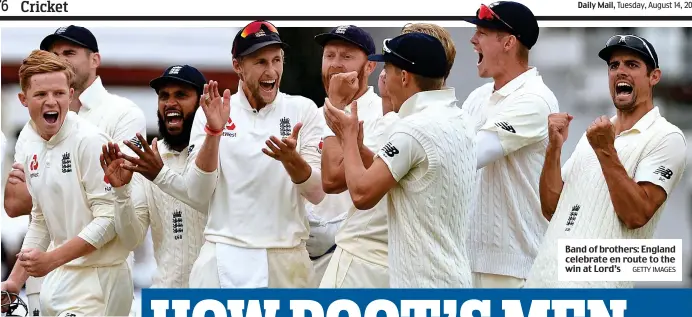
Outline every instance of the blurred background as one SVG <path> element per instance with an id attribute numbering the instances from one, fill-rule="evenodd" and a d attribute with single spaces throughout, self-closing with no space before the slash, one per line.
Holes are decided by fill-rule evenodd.
<path id="1" fill-rule="evenodd" d="M 692 28 L 542 28 L 538 43 L 531 51 L 531 65 L 536 66 L 559 100 L 561 111 L 571 112 L 575 117 L 570 127 L 571 135 L 566 145 L 563 160 L 567 158 L 590 122 L 600 115 L 613 115 L 614 111 L 608 90 L 606 64 L 596 56 L 607 39 L 614 34 L 636 34 L 647 38 L 657 50 L 663 75 L 662 80 L 655 90 L 656 104 L 667 119 L 685 131 L 688 140 L 692 140 L 692 52 Z M 232 41 L 238 29 L 229 28 L 91 28 L 98 41 L 102 57 L 102 65 L 99 72 L 105 86 L 110 92 L 129 98 L 141 107 L 147 116 L 149 140 L 157 136 L 156 117 L 157 97 L 148 84 L 150 80 L 160 75 L 166 67 L 175 64 L 189 64 L 202 70 L 207 78 L 219 81 L 220 87 L 237 91 L 237 76 L 233 73 L 230 53 Z M 1 127 L 8 140 L 8 147 L 2 172 L 4 184 L 11 165 L 14 143 L 19 132 L 28 119 L 28 112 L 18 101 L 18 69 L 22 59 L 38 46 L 43 37 L 54 32 L 55 28 L 38 28 L 3 28 L 1 42 Z M 321 105 L 325 95 L 320 78 L 321 48 L 312 39 L 317 34 L 328 31 L 336 25 L 323 28 L 280 28 L 281 36 L 291 47 L 286 54 L 286 62 L 281 88 L 282 92 L 306 96 Z M 672 238 L 690 241 L 692 222 L 691 212 L 692 170 L 688 170 L 684 179 L 670 197 L 656 233 L 656 238 Z M 476 64 L 478 59 L 469 42 L 474 30 L 470 28 L 449 28 L 457 47 L 457 57 L 447 85 L 455 88 L 461 104 L 470 92 L 488 81 L 477 77 Z M 28 218 L 10 219 L 2 212 L 2 280 L 10 270 L 28 224 Z M 137 288 L 150 286 L 152 272 L 155 266 L 150 250 L 138 250 L 135 272 Z M 683 283 L 638 283 L 636 287 L 692 287 L 690 272 L 692 252 L 687 244 L 683 243 L 685 258 L 683 265 L 685 269 Z M 367 28 L 373 37 L 379 50 L 384 39 L 398 35 L 400 28 Z M 370 83 L 377 89 L 376 81 L 382 65 L 370 77 Z M 692 157 L 692 146 L 687 161 Z"/>

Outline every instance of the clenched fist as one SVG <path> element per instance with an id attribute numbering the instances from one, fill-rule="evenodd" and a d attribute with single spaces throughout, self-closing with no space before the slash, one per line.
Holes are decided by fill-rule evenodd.
<path id="1" fill-rule="evenodd" d="M 554 146 L 561 147 L 568 138 L 568 132 L 569 124 L 573 118 L 573 116 L 567 113 L 553 113 L 548 116 L 549 143 Z"/>
<path id="2" fill-rule="evenodd" d="M 603 150 L 611 148 L 614 146 L 615 134 L 615 128 L 609 118 L 605 116 L 601 116 L 594 121 L 588 128 L 586 132 L 587 139 L 594 150 L 600 149 Z"/>
<path id="3" fill-rule="evenodd" d="M 359 86 L 358 73 L 354 71 L 351 72 L 335 74 L 330 79 L 328 91 L 328 97 L 331 104 L 341 110 L 343 110 L 354 98 L 358 90 Z"/>

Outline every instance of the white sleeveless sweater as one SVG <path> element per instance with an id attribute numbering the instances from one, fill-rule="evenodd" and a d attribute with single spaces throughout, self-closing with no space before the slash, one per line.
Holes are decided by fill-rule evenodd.
<path id="1" fill-rule="evenodd" d="M 455 105 L 447 106 L 439 105 L 425 109 L 420 113 L 403 118 L 394 128 L 394 132 L 403 131 L 413 136 L 422 146 L 427 154 L 428 168 L 424 176 L 415 180 L 410 174 L 404 176 L 396 187 L 389 192 L 389 250 L 390 284 L 391 288 L 465 288 L 472 287 L 471 270 L 466 246 L 467 226 L 467 215 L 472 203 L 472 189 L 475 184 L 476 165 L 473 126 Z"/>
<path id="2" fill-rule="evenodd" d="M 666 203 L 664 203 L 646 225 L 637 229 L 628 229 L 619 219 L 614 209 L 609 191 L 599 162 L 584 133 L 572 156 L 573 163 L 566 175 L 563 189 L 555 213 L 552 218 L 537 257 L 526 281 L 525 288 L 633 288 L 634 282 L 558 282 L 558 257 L 557 243 L 559 239 L 653 239 L 654 232 Z M 670 124 L 663 117 L 659 117 L 650 127 L 642 132 L 644 142 L 615 142 L 619 159 L 630 177 L 634 177 L 639 162 L 657 146 L 661 143 L 662 139 L 671 133 L 669 128 Z"/>

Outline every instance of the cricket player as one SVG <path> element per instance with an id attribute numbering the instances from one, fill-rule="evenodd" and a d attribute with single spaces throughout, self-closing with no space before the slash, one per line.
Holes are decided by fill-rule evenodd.
<path id="1" fill-rule="evenodd" d="M 200 203 L 209 202 L 208 220 L 204 235 L 206 240 L 190 275 L 190 288 L 296 288 L 315 287 L 314 269 L 305 245 L 309 235 L 309 226 L 305 206 L 306 200 L 317 205 L 325 195 L 321 186 L 319 145 L 324 123 L 315 103 L 304 97 L 288 95 L 279 91 L 283 69 L 285 44 L 281 41 L 278 31 L 270 22 L 254 21 L 243 28 L 235 37 L 232 51 L 234 68 L 241 79 L 237 93 L 231 99 L 229 89 L 219 95 L 217 82 L 208 83 L 201 99 L 201 110 L 197 111 L 191 137 L 193 164 L 181 179 L 191 200 Z M 171 177 L 161 189 L 175 197 L 181 193 L 165 189 L 181 178 Z"/>
<path id="2" fill-rule="evenodd" d="M 322 227 L 316 226 L 311 227 L 311 238 L 308 243 L 320 228 L 333 229 L 329 233 L 330 250 L 328 254 L 316 254 L 320 257 L 316 262 L 324 273 L 320 287 L 369 288 L 388 288 L 387 256 L 387 203 L 384 199 L 367 213 L 357 212 L 346 189 L 343 166 L 343 155 L 340 142 L 326 125 L 321 160 L 323 189 L 329 193 L 320 204 L 314 207 L 314 213 L 328 220 Z M 383 134 L 386 124 L 379 124 L 383 114 L 382 100 L 368 84 L 367 79 L 377 65 L 367 59 L 368 55 L 375 54 L 375 43 L 368 32 L 354 25 L 343 25 L 315 37 L 315 41 L 323 48 L 322 67 L 322 80 L 331 104 L 343 111 L 350 112 L 350 105 L 355 99 L 359 104 L 359 116 L 363 121 L 363 145 L 370 148 L 369 152 L 377 150 L 379 137 Z"/>
<path id="3" fill-rule="evenodd" d="M 351 106 L 351 115 L 346 114 L 327 102 L 326 122 L 342 143 L 347 187 L 356 208 L 362 212 L 373 207 L 388 193 L 390 200 L 388 250 L 390 288 L 467 288 L 472 286 L 470 265 L 465 245 L 467 212 L 472 202 L 472 189 L 475 178 L 475 156 L 472 131 L 465 113 L 458 107 L 453 88 L 442 89 L 447 68 L 446 55 L 442 43 L 435 37 L 422 33 L 413 32 L 383 41 L 383 55 L 370 55 L 369 60 L 385 62 L 386 85 L 393 107 L 401 118 L 393 126 L 386 143 L 371 161 L 365 163 L 359 152 L 359 121 L 356 101 Z"/>
<path id="4" fill-rule="evenodd" d="M 29 276 L 45 278 L 40 296 L 42 316 L 54 316 L 65 313 L 93 316 L 122 316 L 130 313 L 133 286 L 129 267 L 126 261 L 129 251 L 116 237 L 113 209 L 114 195 L 99 166 L 100 146 L 112 140 L 103 132 L 68 109 L 75 90 L 70 87 L 75 75 L 71 65 L 54 54 L 36 49 L 24 60 L 19 72 L 21 91 L 18 96 L 22 104 L 28 108 L 31 119 L 23 148 L 25 154 L 17 161 L 30 169 L 27 184 L 32 200 L 31 223 L 15 266 L 7 281 L 2 283 L 2 289 L 17 294 Z"/>
<path id="5" fill-rule="evenodd" d="M 137 157 L 127 155 L 117 156 L 119 146 L 112 144 L 103 147 L 102 167 L 116 193 L 115 210 L 115 218 L 122 217 L 127 219 L 118 223 L 132 224 L 124 227 L 116 227 L 116 231 L 126 245 L 133 249 L 142 242 L 150 225 L 153 239 L 157 269 L 152 288 L 188 288 L 190 272 L 204 241 L 203 233 L 207 219 L 208 203 L 196 204 L 188 200 L 182 201 L 174 198 L 157 187 L 159 183 L 164 183 L 168 174 L 183 174 L 188 162 L 189 153 L 193 148 L 189 144 L 193 121 L 206 80 L 200 71 L 190 65 L 175 65 L 167 68 L 161 76 L 151 81 L 150 85 L 158 94 L 158 124 L 162 142 L 153 141 L 151 148 L 145 139 L 140 136 L 141 149 L 130 142 L 126 142 L 127 146 L 136 153 Z"/>
<path id="6" fill-rule="evenodd" d="M 110 93 L 103 87 L 101 79 L 96 73 L 101 63 L 101 56 L 96 38 L 87 28 L 71 25 L 66 27 L 60 27 L 52 34 L 45 37 L 40 44 L 40 49 L 51 52 L 70 63 L 75 71 L 74 85 L 75 95 L 68 109 L 77 113 L 80 117 L 97 126 L 112 139 L 118 142 L 125 140 L 136 140 L 136 132 L 146 136 L 146 121 L 142 110 L 130 100 Z M 20 158 L 28 154 L 22 148 L 25 141 L 27 132 L 30 128 L 28 122 L 20 133 L 15 146 L 15 162 L 5 188 L 5 210 L 10 217 L 17 217 L 30 214 L 32 203 L 25 181 L 25 166 L 18 163 Z M 27 294 L 29 307 L 32 312 L 37 309 L 41 311 L 38 299 L 41 288 L 41 279 L 32 278 L 27 281 Z M 129 264 L 133 266 L 133 253 L 128 259 Z"/>
<path id="7" fill-rule="evenodd" d="M 477 67 L 480 78 L 490 78 L 494 80 L 474 90 L 462 105 L 476 123 L 476 142 L 478 177 L 474 208 L 470 217 L 469 249 L 474 275 L 474 288 L 519 288 L 523 285 L 535 258 L 542 238 L 548 225 L 540 210 L 538 184 L 548 142 L 548 115 L 559 111 L 558 102 L 554 94 L 545 84 L 536 67 L 529 66 L 529 52 L 538 40 L 539 30 L 536 18 L 526 6 L 513 1 L 503 1 L 489 6 L 483 5 L 469 21 L 477 26 L 471 42 L 479 57 Z"/>
<path id="8" fill-rule="evenodd" d="M 551 114 L 549 118 L 549 143 L 540 182 L 540 197 L 543 214 L 550 222 L 538 255 L 526 282 L 526 288 L 633 288 L 635 283 L 626 281 L 578 282 L 558 281 L 557 240 L 564 239 L 652 239 L 667 199 L 679 182 L 686 167 L 686 140 L 680 129 L 663 118 L 653 101 L 653 88 L 661 79 L 658 57 L 654 48 L 647 40 L 635 35 L 614 35 L 597 55 L 607 62 L 608 86 L 617 113 L 612 119 L 602 115 L 594 121 L 579 141 L 572 155 L 561 169 L 560 164 L 561 149 L 568 136 L 569 123 L 573 117 L 565 113 Z"/>

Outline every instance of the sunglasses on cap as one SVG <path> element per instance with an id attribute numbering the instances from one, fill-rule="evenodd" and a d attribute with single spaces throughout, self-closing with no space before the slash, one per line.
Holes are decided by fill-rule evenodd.
<path id="1" fill-rule="evenodd" d="M 242 38 L 246 38 L 248 36 L 252 35 L 261 31 L 262 30 L 262 26 L 265 26 L 270 32 L 275 33 L 279 33 L 275 26 L 272 24 L 268 22 L 264 21 L 256 21 L 249 24 L 242 30 L 241 35 Z"/>
<path id="2" fill-rule="evenodd" d="M 387 45 L 387 43 L 392 39 L 385 39 L 383 42 L 383 48 L 382 50 L 383 54 L 391 54 L 411 64 L 411 65 L 415 65 L 415 62 L 411 61 L 394 51 L 390 49 Z"/>
<path id="3" fill-rule="evenodd" d="M 654 68 L 658 68 L 657 63 L 648 44 L 641 38 L 637 36 L 633 35 L 615 35 L 606 41 L 606 47 L 608 47 L 622 43 L 631 48 L 639 51 L 648 53 L 648 57 L 650 57 L 654 65 Z"/>
<path id="4" fill-rule="evenodd" d="M 514 28 L 498 16 L 491 8 L 484 4 L 481 4 L 480 8 L 478 12 L 478 19 L 483 20 L 491 22 L 495 20 L 499 21 L 503 24 L 510 30 L 514 33 Z M 519 37 L 519 34 L 514 36 Z"/>

